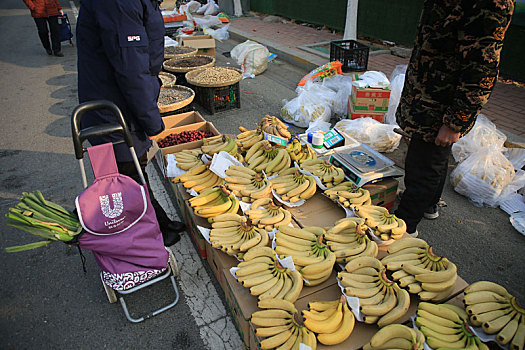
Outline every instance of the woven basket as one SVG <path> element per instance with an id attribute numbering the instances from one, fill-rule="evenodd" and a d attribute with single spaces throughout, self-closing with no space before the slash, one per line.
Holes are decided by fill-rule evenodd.
<path id="1" fill-rule="evenodd" d="M 190 104 L 193 100 L 195 96 L 195 92 L 192 89 L 185 86 L 175 85 L 171 87 L 166 87 L 161 90 L 161 94 L 163 90 L 176 90 L 183 93 L 190 94 L 188 98 L 170 104 L 164 105 L 159 105 L 158 107 L 160 113 L 164 113 L 173 111 L 184 107 Z"/>
<path id="2" fill-rule="evenodd" d="M 166 59 L 172 59 L 172 58 L 176 59 L 180 59 L 194 56 L 197 54 L 198 50 L 197 48 L 188 47 L 184 46 L 183 48 L 185 49 L 192 50 L 186 53 L 174 54 L 170 54 L 165 52 L 164 57 Z"/>
<path id="3" fill-rule="evenodd" d="M 230 67 L 216 67 L 218 68 L 231 70 L 236 72 L 239 74 L 236 78 L 226 81 L 222 81 L 214 83 L 208 84 L 197 81 L 195 78 L 198 74 L 206 70 L 208 67 L 204 68 L 201 68 L 193 70 L 185 74 L 186 81 L 190 84 L 201 87 L 220 87 L 232 85 L 242 80 L 243 74 L 241 70 L 236 68 Z"/>
<path id="4" fill-rule="evenodd" d="M 172 87 L 176 84 L 177 78 L 176 76 L 170 73 L 164 72 L 159 72 L 159 76 L 163 82 L 163 84 L 161 88 L 167 88 Z"/>
<path id="5" fill-rule="evenodd" d="M 202 55 L 195 55 L 190 57 L 184 58 L 170 59 L 163 62 L 163 67 L 166 71 L 178 73 L 185 73 L 195 69 L 210 67 L 215 64 L 215 58 L 210 56 Z M 203 65 L 191 67 L 181 67 L 176 65 L 178 61 L 190 58 L 206 58 L 209 63 Z"/>

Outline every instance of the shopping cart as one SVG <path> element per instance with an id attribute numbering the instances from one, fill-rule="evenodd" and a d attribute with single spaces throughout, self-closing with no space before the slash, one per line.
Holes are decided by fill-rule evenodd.
<path id="1" fill-rule="evenodd" d="M 110 303 L 117 302 L 117 295 L 126 317 L 129 321 L 137 323 L 167 310 L 176 305 L 179 299 L 179 293 L 175 279 L 179 272 L 176 260 L 171 250 L 164 246 L 162 235 L 149 196 L 146 182 L 133 146 L 133 141 L 125 120 L 119 108 L 112 102 L 102 100 L 87 102 L 79 105 L 74 109 L 71 122 L 74 147 L 76 157 L 79 161 L 84 190 L 76 199 L 77 212 L 84 231 L 78 239 L 79 248 L 91 250 L 95 259 L 101 270 L 100 277 Z M 168 304 L 144 316 L 137 318 L 131 316 L 123 297 L 161 281 L 169 277 L 175 293 L 175 299 Z M 114 133 L 121 133 L 129 149 L 141 180 L 141 185 L 129 177 L 118 173 L 112 142 L 86 148 L 82 145 L 88 138 L 105 136 Z M 82 116 L 86 113 L 97 109 L 105 109 L 112 113 L 118 122 L 114 124 L 105 124 L 80 130 Z M 85 151 L 89 155 L 95 179 L 89 187 L 83 160 Z"/>
<path id="2" fill-rule="evenodd" d="M 58 16 L 58 20 L 60 31 L 60 40 L 61 42 L 68 41 L 73 47 L 74 45 L 72 39 L 73 38 L 73 34 L 71 29 L 71 25 L 67 14 L 63 12 L 63 14 Z"/>

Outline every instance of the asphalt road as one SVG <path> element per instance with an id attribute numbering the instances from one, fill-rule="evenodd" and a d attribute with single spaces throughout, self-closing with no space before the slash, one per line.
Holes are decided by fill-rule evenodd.
<path id="1" fill-rule="evenodd" d="M 104 348 L 239 349 L 240 344 L 224 304 L 222 293 L 209 270 L 196 254 L 187 235 L 173 248 L 181 269 L 179 284 L 181 299 L 175 308 L 139 324 L 131 324 L 124 317 L 119 305 L 108 303 L 98 276 L 99 270 L 89 252 L 85 252 L 87 272 L 83 272 L 78 251 L 58 242 L 46 248 L 14 254 L 4 253 L 3 247 L 37 241 L 35 237 L 7 226 L 0 219 L 0 263 L 2 267 L 0 291 L 0 347 L 7 349 L 93 349 Z M 46 198 L 72 209 L 74 199 L 82 189 L 78 164 L 74 156 L 70 130 L 70 114 L 77 104 L 75 47 L 63 43 L 64 58 L 49 57 L 41 47 L 34 23 L 22 1 L 7 0 L 0 3 L 0 70 L 1 74 L 0 97 L 2 104 L 0 139 L 0 212 L 5 213 L 13 206 L 24 191 L 41 190 Z M 448 182 L 443 197 L 447 204 L 438 220 L 421 222 L 419 235 L 434 246 L 437 253 L 444 255 L 457 264 L 459 273 L 467 282 L 488 279 L 502 284 L 525 304 L 525 258 L 523 251 L 525 240 L 510 224 L 506 213 L 497 208 L 476 208 L 464 197 L 454 192 Z M 263 75 L 241 81 L 241 109 L 210 115 L 201 110 L 205 118 L 214 123 L 222 133 L 237 133 L 237 126 L 253 127 L 265 114 L 278 115 L 284 99 L 295 97 L 295 85 L 307 71 L 277 59 Z M 130 301 L 138 313 L 170 299 L 173 293 L 164 285 L 148 294 L 138 296 Z M 217 44 L 217 66 L 233 65 L 233 61 L 223 55 L 238 43 L 229 40 Z M 169 202 L 171 198 L 159 178 L 154 167 L 148 167 L 156 194 Z M 403 144 L 399 150 L 388 156 L 401 164 L 404 148 Z M 168 203 L 170 215 L 177 215 L 172 203 Z"/>

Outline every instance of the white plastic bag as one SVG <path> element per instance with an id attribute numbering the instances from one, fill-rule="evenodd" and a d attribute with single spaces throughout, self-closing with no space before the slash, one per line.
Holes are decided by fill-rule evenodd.
<path id="1" fill-rule="evenodd" d="M 204 29 L 207 28 L 217 28 L 223 25 L 223 24 L 217 16 L 205 16 L 201 18 L 195 18 L 193 19 L 198 26 Z"/>
<path id="2" fill-rule="evenodd" d="M 265 46 L 250 40 L 248 40 L 232 48 L 230 53 L 231 57 L 240 65 L 244 75 L 250 76 L 251 75 L 257 75 L 263 73 L 267 68 L 269 52 Z"/>
<path id="3" fill-rule="evenodd" d="M 335 128 L 341 132 L 343 132 L 354 139 L 367 145 L 377 151 L 382 152 L 391 152 L 398 148 L 402 136 L 393 131 L 395 126 L 381 123 L 371 118 L 367 117 L 352 120 L 348 119 L 341 120 L 335 124 Z"/>
<path id="4" fill-rule="evenodd" d="M 347 76 L 338 74 L 336 75 L 324 78 L 322 82 L 322 86 L 329 88 L 336 92 L 333 104 L 333 113 L 340 116 L 346 116 L 348 113 L 348 99 L 351 94 L 352 88 L 352 82 L 353 80 L 351 76 Z"/>
<path id="5" fill-rule="evenodd" d="M 314 96 L 330 105 L 331 107 L 335 104 L 336 92 L 333 90 L 324 86 L 322 83 L 316 82 L 310 80 L 306 82 L 305 86 L 299 86 L 295 89 L 298 95 L 308 92 L 309 96 Z"/>
<path id="6" fill-rule="evenodd" d="M 452 155 L 457 162 L 460 162 L 468 157 L 472 153 L 478 151 L 480 148 L 494 146 L 501 150 L 506 139 L 506 135 L 497 129 L 494 123 L 493 123 L 486 117 L 482 114 L 479 114 L 473 127 L 468 134 L 463 137 L 457 142 L 452 145 Z"/>
<path id="7" fill-rule="evenodd" d="M 229 34 L 228 30 L 230 23 L 228 23 L 228 24 L 221 28 L 216 30 L 210 28 L 206 28 L 203 30 L 204 34 L 210 35 L 211 36 L 215 39 L 221 41 L 227 40 L 229 38 Z"/>
<path id="8" fill-rule="evenodd" d="M 179 7 L 179 13 L 196 13 L 196 11 L 200 9 L 202 5 L 197 1 L 193 0 L 186 4 Z"/>
<path id="9" fill-rule="evenodd" d="M 304 91 L 295 98 L 289 101 L 283 99 L 283 106 L 281 110 L 281 117 L 287 122 L 303 128 L 307 128 L 312 123 L 318 120 L 329 122 L 331 117 L 331 109 L 328 103 L 313 93 L 308 91 Z"/>
<path id="10" fill-rule="evenodd" d="M 502 153 L 502 147 L 495 145 L 482 148 L 476 152 L 472 153 L 457 166 L 451 173 L 450 178 L 455 191 L 467 197 L 477 206 L 483 206 L 494 207 L 498 205 L 499 197 L 506 186 L 514 180 L 515 172 L 513 165 Z"/>
<path id="11" fill-rule="evenodd" d="M 389 100 L 389 105 L 387 113 L 385 113 L 384 118 L 384 123 L 393 125 L 397 126 L 396 115 L 396 111 L 400 101 L 400 99 L 404 85 L 405 75 L 404 73 L 398 73 L 391 81 L 390 88 L 391 92 Z"/>
<path id="12" fill-rule="evenodd" d="M 218 14 L 219 12 L 219 7 L 215 2 L 214 0 L 209 0 L 208 3 L 208 5 L 205 11 L 204 10 L 204 15 L 210 15 L 214 16 Z"/>

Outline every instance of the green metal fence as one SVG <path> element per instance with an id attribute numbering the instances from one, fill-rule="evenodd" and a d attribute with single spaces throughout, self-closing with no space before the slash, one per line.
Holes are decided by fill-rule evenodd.
<path id="1" fill-rule="evenodd" d="M 422 7 L 423 0 L 360 0 L 358 6 L 358 21 L 357 25 L 358 35 L 394 42 L 400 45 L 411 47 L 413 44 Z M 323 25 L 332 29 L 343 31 L 345 24 L 347 0 L 325 0 L 321 2 L 314 0 L 250 0 L 250 9 L 260 13 L 276 15 L 318 25 Z M 501 75 L 518 80 L 525 81 L 525 66 L 522 62 L 525 55 L 525 3 L 518 3 L 511 25 L 507 33 L 502 53 L 501 68 Z"/>

